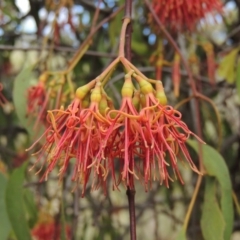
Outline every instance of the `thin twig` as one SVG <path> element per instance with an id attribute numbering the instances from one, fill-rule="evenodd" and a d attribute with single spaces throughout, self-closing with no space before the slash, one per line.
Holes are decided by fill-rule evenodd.
<path id="1" fill-rule="evenodd" d="M 26 47 L 7 45 L 0 45 L 0 50 L 11 51 L 18 51 L 16 50 L 23 51 L 42 51 L 42 48 L 39 46 L 32 46 Z M 106 53 L 104 52 L 92 51 L 90 50 L 86 52 L 85 55 L 101 57 L 110 58 L 116 58 L 117 56 L 117 54 Z M 56 51 L 66 52 L 75 53 L 77 50 L 77 48 L 61 46 L 54 46 L 53 50 Z M 48 46 L 43 49 L 45 50 L 50 50 L 50 48 L 52 47 Z"/>

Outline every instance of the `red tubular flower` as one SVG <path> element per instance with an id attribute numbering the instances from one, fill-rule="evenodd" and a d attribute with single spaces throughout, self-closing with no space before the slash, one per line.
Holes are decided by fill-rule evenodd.
<path id="1" fill-rule="evenodd" d="M 181 113 L 175 110 L 170 106 L 164 105 L 162 93 L 163 90 L 158 85 L 156 94 L 153 93 L 152 85 L 146 81 L 136 76 L 136 78 L 140 84 L 142 93 L 145 95 L 146 103 L 145 107 L 140 111 L 142 131 L 142 142 L 141 146 L 142 156 L 142 166 L 145 184 L 147 191 L 147 183 L 153 179 L 159 178 L 161 185 L 164 180 L 166 186 L 169 186 L 168 179 L 172 180 L 169 171 L 173 171 L 176 178 L 178 177 L 181 182 L 183 183 L 177 164 L 177 159 L 181 157 L 182 154 L 194 172 L 200 173 L 199 172 L 191 159 L 185 144 L 190 135 L 194 135 L 198 140 L 202 142 L 196 135 L 189 130 L 186 124 L 181 121 Z M 160 173 L 158 178 L 155 173 Z M 158 168 L 156 170 L 156 162 Z"/>
<path id="2" fill-rule="evenodd" d="M 134 88 L 131 79 L 132 72 L 125 76 L 125 82 L 122 89 L 122 95 L 123 97 L 121 106 L 119 110 L 112 110 L 108 112 L 107 117 L 108 121 L 111 123 L 109 128 L 106 130 L 104 139 L 103 140 L 104 143 L 97 156 L 97 161 L 96 165 L 97 169 L 102 159 L 106 159 L 110 168 L 112 174 L 113 182 L 113 189 L 117 188 L 119 183 L 122 181 L 126 184 L 125 185 L 131 188 L 134 188 L 133 178 L 129 178 L 129 174 L 133 174 L 138 178 L 134 172 L 135 158 L 135 153 L 137 145 L 138 135 L 134 128 L 137 123 L 136 119 L 139 118 L 138 113 L 135 108 L 133 104 L 132 97 Z M 119 170 L 121 174 L 116 182 L 115 167 L 114 162 L 119 161 L 120 166 Z M 104 154 L 103 158 L 99 157 L 103 152 Z"/>
<path id="3" fill-rule="evenodd" d="M 70 84 L 66 81 L 66 77 L 62 74 L 60 78 L 50 78 L 48 72 L 45 72 L 40 75 L 39 80 L 37 85 L 29 88 L 27 94 L 27 116 L 31 120 L 35 120 L 34 128 L 36 129 L 39 125 L 39 123 L 43 123 L 45 126 L 47 125 L 46 118 L 48 110 L 57 109 L 63 104 L 64 104 L 69 100 L 73 98 L 72 89 L 70 88 Z"/>
<path id="4" fill-rule="evenodd" d="M 77 92 L 75 100 L 68 107 L 64 112 L 64 109 L 48 111 L 48 121 L 50 125 L 40 139 L 35 142 L 38 142 L 43 136 L 45 139 L 45 143 L 40 150 L 35 154 L 39 155 L 36 163 L 40 161 L 43 157 L 45 159 L 44 163 L 47 163 L 47 167 L 42 179 L 47 178 L 48 175 L 58 163 L 60 166 L 59 174 L 61 179 L 62 178 L 68 167 L 71 158 L 75 158 L 76 160 L 74 171 L 72 178 L 72 180 L 83 184 L 82 193 L 84 196 L 85 188 L 90 176 L 92 163 L 95 161 L 95 156 L 101 147 L 102 138 L 102 134 L 109 125 L 108 121 L 100 114 L 98 107 L 101 97 L 101 91 L 100 87 L 97 83 L 91 94 L 91 103 L 89 107 L 84 108 L 83 103 L 83 99 L 86 95 L 88 91 L 82 94 Z M 92 189 L 98 188 L 101 182 L 105 184 L 104 180 L 106 173 L 104 166 L 100 165 L 100 171 L 94 171 Z M 90 90 L 95 81 L 87 85 L 87 90 Z M 46 153 L 48 157 L 44 157 Z M 30 149 L 34 147 L 33 145 Z"/>
<path id="5" fill-rule="evenodd" d="M 2 94 L 3 86 L 0 82 L 0 106 L 2 106 L 8 102 L 4 95 Z"/>
<path id="6" fill-rule="evenodd" d="M 53 222 L 49 222 L 51 223 L 40 223 L 35 226 L 32 231 L 32 236 L 37 240 L 60 240 L 61 238 L 61 228 L 60 224 L 57 224 Z M 70 240 L 71 236 L 70 226 L 66 226 L 66 235 L 68 240 Z"/>
<path id="7" fill-rule="evenodd" d="M 39 122 L 41 122 L 45 123 L 45 119 L 47 111 L 48 110 L 47 107 L 49 99 L 49 96 L 50 92 L 47 93 L 45 87 L 44 82 L 40 81 L 36 86 L 33 86 L 28 89 L 27 94 L 27 117 L 36 117 L 37 119 L 34 127 L 36 127 L 37 126 Z"/>
<path id="8" fill-rule="evenodd" d="M 62 109 L 58 110 L 49 111 L 48 116 L 48 121 L 50 125 L 43 134 L 28 150 L 32 149 L 42 138 L 45 138 L 45 143 L 38 152 L 33 155 L 39 155 L 35 164 L 39 162 L 43 157 L 44 163 L 48 162 L 48 166 L 46 171 L 43 177 L 47 178 L 47 176 L 52 170 L 55 166 L 57 162 L 61 161 L 64 152 L 68 153 L 65 158 L 65 162 L 70 160 L 69 152 L 71 154 L 71 143 L 72 139 L 75 139 L 75 127 L 77 126 L 79 117 L 78 119 L 77 115 L 80 110 L 80 103 L 79 99 L 75 99 L 72 104 L 68 107 L 66 111 Z M 48 155 L 45 158 L 45 152 Z M 41 168 L 39 171 L 43 170 Z"/>
<path id="9" fill-rule="evenodd" d="M 206 14 L 215 10 L 221 12 L 222 10 L 222 4 L 220 0 L 163 0 L 153 0 L 153 8 L 158 16 L 161 22 L 166 26 L 173 30 L 180 30 L 180 31 L 185 29 L 189 30 L 193 30 L 195 28 L 196 24 L 200 19 L 204 18 Z"/>

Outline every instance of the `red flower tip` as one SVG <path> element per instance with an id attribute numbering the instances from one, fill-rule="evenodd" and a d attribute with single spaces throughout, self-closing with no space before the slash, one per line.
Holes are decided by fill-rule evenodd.
<path id="1" fill-rule="evenodd" d="M 3 86 L 0 82 L 0 106 L 3 106 L 8 102 L 4 95 L 2 94 Z"/>
<path id="2" fill-rule="evenodd" d="M 200 19 L 204 18 L 206 14 L 215 10 L 221 13 L 222 9 L 222 4 L 220 0 L 183 0 L 179 1 L 171 0 L 153 0 L 153 8 L 158 16 L 160 21 L 167 27 L 173 30 L 177 31 L 188 30 L 192 30 L 195 28 L 196 24 Z"/>
<path id="3" fill-rule="evenodd" d="M 53 222 L 49 222 L 51 223 L 40 223 L 35 226 L 32 230 L 31 233 L 35 240 L 60 240 L 61 238 L 61 225 Z M 66 230 L 65 228 L 67 239 L 70 240 L 71 238 L 71 230 L 69 226 L 66 226 Z"/>
<path id="4" fill-rule="evenodd" d="M 47 95 L 44 83 L 40 81 L 36 86 L 33 86 L 28 89 L 27 94 L 27 117 L 36 118 L 37 118 L 37 120 L 35 124 L 35 128 L 37 126 L 39 122 L 45 123 L 45 119 L 47 111 L 49 96 Z"/>

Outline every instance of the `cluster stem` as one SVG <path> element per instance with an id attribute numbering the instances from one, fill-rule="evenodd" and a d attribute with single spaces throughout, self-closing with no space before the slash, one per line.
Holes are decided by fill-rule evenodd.
<path id="1" fill-rule="evenodd" d="M 125 57 L 130 63 L 131 61 L 131 43 L 132 29 L 131 22 L 132 4 L 132 0 L 125 0 L 125 7 L 123 24 L 120 38 L 119 55 L 122 62 L 123 63 Z M 128 197 L 129 208 L 130 224 L 130 234 L 131 240 L 136 240 L 136 226 L 135 205 L 135 193 L 136 193 L 135 189 L 128 186 L 127 189 L 126 193 Z M 132 174 L 128 173 L 129 177 L 129 182 L 133 182 L 132 179 L 134 177 Z M 127 151 L 127 149 L 124 150 Z"/>

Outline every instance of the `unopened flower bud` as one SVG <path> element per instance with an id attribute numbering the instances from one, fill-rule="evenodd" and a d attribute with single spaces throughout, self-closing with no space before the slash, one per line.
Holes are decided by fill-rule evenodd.
<path id="1" fill-rule="evenodd" d="M 132 102 L 136 110 L 139 110 L 140 102 L 140 91 L 135 91 L 134 93 L 134 97 L 132 98 Z"/>
<path id="2" fill-rule="evenodd" d="M 98 82 L 95 87 L 92 91 L 91 96 L 90 95 L 91 102 L 95 102 L 99 103 L 100 102 L 102 97 L 101 90 L 101 84 L 102 83 Z"/>
<path id="3" fill-rule="evenodd" d="M 108 103 L 105 95 L 102 95 L 102 97 L 99 104 L 99 110 L 102 115 L 105 116 L 106 109 L 108 108 Z"/>
<path id="4" fill-rule="evenodd" d="M 142 78 L 135 74 L 134 75 L 134 76 L 138 82 L 140 86 L 141 92 L 144 94 L 148 94 L 153 92 L 153 88 L 151 84 L 152 83 L 150 83 L 146 80 Z"/>
<path id="5" fill-rule="evenodd" d="M 125 77 L 125 81 L 124 83 L 121 91 L 122 97 L 129 97 L 131 98 L 133 94 L 134 90 L 134 87 L 132 83 L 131 77 L 126 75 Z"/>
<path id="6" fill-rule="evenodd" d="M 84 98 L 90 91 L 94 86 L 96 83 L 95 81 L 92 81 L 87 84 L 83 86 L 78 88 L 76 91 L 76 97 L 81 100 L 84 99 Z"/>
<path id="7" fill-rule="evenodd" d="M 156 84 L 156 93 L 155 95 L 157 99 L 161 105 L 166 105 L 167 103 L 167 98 L 165 94 L 163 86 L 161 81 L 158 81 Z"/>
<path id="8" fill-rule="evenodd" d="M 82 101 L 82 108 L 85 109 L 89 107 L 90 105 L 90 94 L 87 94 Z"/>
<path id="9" fill-rule="evenodd" d="M 48 78 L 48 76 L 49 76 L 47 72 L 42 73 L 39 77 L 39 81 L 42 82 L 46 82 Z"/>

